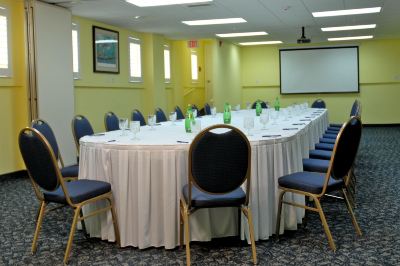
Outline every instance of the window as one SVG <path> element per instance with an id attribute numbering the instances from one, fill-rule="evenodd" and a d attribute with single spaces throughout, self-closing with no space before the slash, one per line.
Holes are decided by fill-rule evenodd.
<path id="1" fill-rule="evenodd" d="M 196 53 L 194 52 L 192 52 L 191 55 L 191 70 L 192 82 L 197 82 L 198 80 L 198 58 Z"/>
<path id="2" fill-rule="evenodd" d="M 130 81 L 133 82 L 142 82 L 142 74 L 141 53 L 141 44 L 139 39 L 131 37 L 129 37 L 129 49 L 130 59 L 129 63 L 130 69 Z"/>
<path id="3" fill-rule="evenodd" d="M 73 62 L 73 75 L 74 79 L 78 79 L 80 78 L 79 59 L 79 25 L 75 23 L 72 23 L 72 42 Z"/>
<path id="4" fill-rule="evenodd" d="M 164 72 L 165 82 L 170 82 L 171 78 L 170 61 L 170 50 L 168 45 L 165 45 L 164 48 Z"/>
<path id="5" fill-rule="evenodd" d="M 11 77 L 10 50 L 11 46 L 10 45 L 10 32 L 9 17 L 8 10 L 5 8 L 0 6 L 0 61 L 0 76 L 7 77 Z"/>

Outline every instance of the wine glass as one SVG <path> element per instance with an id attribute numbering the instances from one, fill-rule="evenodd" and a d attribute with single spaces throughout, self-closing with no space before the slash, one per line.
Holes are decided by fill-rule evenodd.
<path id="1" fill-rule="evenodd" d="M 177 117 L 176 112 L 172 111 L 174 112 L 170 112 L 169 117 L 170 120 L 172 125 L 175 125 L 175 122 Z"/>
<path id="2" fill-rule="evenodd" d="M 217 111 L 216 107 L 212 107 L 211 109 L 211 113 L 212 117 L 215 117 L 217 113 Z"/>
<path id="3" fill-rule="evenodd" d="M 121 131 L 121 136 L 124 136 L 125 134 L 125 129 L 127 129 L 128 125 L 128 119 L 126 118 L 119 118 L 119 127 L 122 132 Z"/>
<path id="4" fill-rule="evenodd" d="M 197 118 L 197 109 L 193 109 L 193 117 L 196 118 Z"/>
<path id="5" fill-rule="evenodd" d="M 150 126 L 150 130 L 154 130 L 154 126 L 156 121 L 156 118 L 154 114 L 150 114 L 152 115 L 148 115 L 148 125 Z"/>
<path id="6" fill-rule="evenodd" d="M 266 128 L 266 124 L 267 124 L 269 120 L 269 116 L 268 112 L 263 112 L 265 113 L 261 113 L 260 116 L 260 122 L 263 126 L 262 129 L 265 130 Z"/>
<path id="7" fill-rule="evenodd" d="M 132 140 L 137 140 L 136 134 L 140 131 L 140 121 L 130 121 L 130 127 L 129 127 L 131 132 L 133 133 L 133 137 Z"/>
<path id="8" fill-rule="evenodd" d="M 246 109 L 249 110 L 251 109 L 251 103 L 250 102 L 246 102 Z"/>
<path id="9" fill-rule="evenodd" d="M 245 118 L 244 116 L 244 128 L 247 129 L 248 136 L 252 136 L 251 132 L 251 129 L 255 128 L 254 127 L 254 117 L 250 116 L 246 116 Z"/>

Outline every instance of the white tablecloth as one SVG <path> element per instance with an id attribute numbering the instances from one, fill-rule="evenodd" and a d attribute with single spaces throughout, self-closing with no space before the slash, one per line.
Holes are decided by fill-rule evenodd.
<path id="1" fill-rule="evenodd" d="M 79 178 L 101 180 L 111 183 L 121 236 L 121 245 L 142 248 L 163 246 L 168 249 L 179 246 L 179 201 L 181 194 L 181 189 L 187 182 L 188 165 L 187 161 L 189 145 L 194 137 L 194 133 L 185 133 L 183 120 L 172 125 L 170 121 L 157 125 L 153 131 L 147 126 L 142 127 L 137 140 L 132 140 L 132 135 L 129 131 L 125 136 L 121 136 L 121 131 L 108 132 L 103 135 L 86 136 L 80 140 L 80 155 Z M 253 110 L 232 111 L 232 124 L 245 132 L 242 119 L 246 116 L 254 116 L 255 128 L 251 131 L 253 135 L 248 137 L 251 144 L 251 195 L 250 204 L 252 211 L 256 239 L 267 239 L 275 232 L 276 216 L 279 190 L 277 181 L 280 176 L 302 170 L 302 158 L 308 157 L 308 150 L 313 148 L 328 125 L 327 110 L 309 108 L 301 114 L 285 120 L 280 119 L 276 125 L 269 122 L 266 130 L 261 130 L 261 125 Z M 237 235 L 237 211 L 231 208 L 201 209 L 191 216 L 191 239 L 202 241 L 209 240 L 214 237 Z M 114 241 L 115 238 L 110 214 L 104 214 L 86 220 L 89 235 Z M 281 231 L 285 228 L 295 230 L 304 215 L 304 210 L 286 205 L 283 210 L 283 217 Z M 215 117 L 207 116 L 200 118 L 202 128 L 222 122 L 222 113 Z M 242 237 L 247 234 L 247 220 L 242 218 Z M 304 202 L 304 198 L 286 193 L 286 197 L 294 197 L 297 202 Z M 282 135 L 274 138 L 262 136 L 275 134 Z M 190 143 L 180 143 L 176 141 L 186 141 Z"/>

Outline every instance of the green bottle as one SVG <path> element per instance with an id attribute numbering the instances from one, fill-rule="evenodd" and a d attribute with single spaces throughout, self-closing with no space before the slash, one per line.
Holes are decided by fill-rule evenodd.
<path id="1" fill-rule="evenodd" d="M 280 109 L 280 104 L 279 99 L 280 98 L 276 97 L 274 104 L 275 111 L 279 111 Z"/>
<path id="2" fill-rule="evenodd" d="M 192 120 L 194 119 L 193 117 L 193 113 L 191 105 L 189 104 L 187 108 L 187 110 L 185 116 L 185 130 L 187 133 L 191 133 L 192 132 L 191 128 Z"/>
<path id="3" fill-rule="evenodd" d="M 262 107 L 260 101 L 257 101 L 256 104 L 256 116 L 260 116 L 260 115 L 262 112 Z"/>
<path id="4" fill-rule="evenodd" d="M 229 103 L 225 103 L 224 107 L 224 111 L 223 116 L 224 124 L 230 124 L 231 122 L 231 105 L 230 107 Z"/>

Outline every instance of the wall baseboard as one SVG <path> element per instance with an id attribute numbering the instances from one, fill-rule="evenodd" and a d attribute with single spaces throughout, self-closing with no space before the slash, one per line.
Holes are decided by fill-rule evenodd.
<path id="1" fill-rule="evenodd" d="M 400 123 L 394 123 L 392 124 L 363 124 L 364 127 L 400 127 Z"/>
<path id="2" fill-rule="evenodd" d="M 1 178 L 12 177 L 19 178 L 28 177 L 28 174 L 26 170 L 21 170 L 17 171 L 3 174 L 0 174 L 0 180 Z"/>

